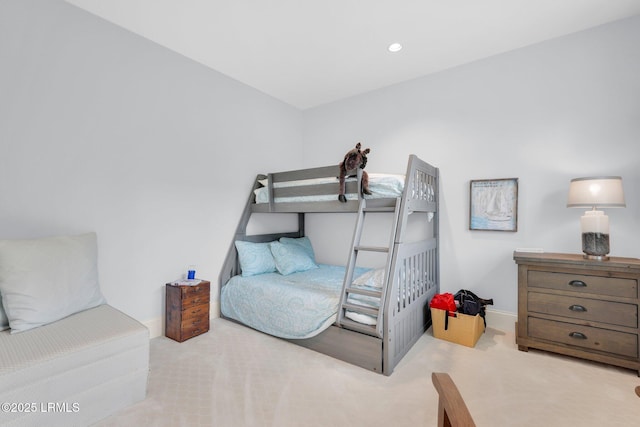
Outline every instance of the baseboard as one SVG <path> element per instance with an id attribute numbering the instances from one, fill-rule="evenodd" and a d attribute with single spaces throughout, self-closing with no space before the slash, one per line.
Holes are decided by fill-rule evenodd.
<path id="1" fill-rule="evenodd" d="M 515 324 L 517 320 L 517 315 L 513 313 L 487 309 L 486 314 L 487 327 L 490 328 L 496 329 L 501 331 L 515 333 Z"/>
<path id="2" fill-rule="evenodd" d="M 160 317 L 140 322 L 149 329 L 150 334 L 150 338 L 154 338 L 164 336 L 165 316 Z M 218 301 L 210 301 L 210 319 L 220 317 L 219 305 Z"/>
<path id="3" fill-rule="evenodd" d="M 160 317 L 162 318 L 157 318 L 140 322 L 149 329 L 150 338 L 153 338 L 164 335 L 164 317 Z"/>

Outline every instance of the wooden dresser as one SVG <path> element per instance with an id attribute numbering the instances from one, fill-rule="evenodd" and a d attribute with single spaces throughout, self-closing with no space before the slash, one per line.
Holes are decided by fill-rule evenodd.
<path id="1" fill-rule="evenodd" d="M 516 343 L 521 351 L 533 348 L 581 358 L 636 370 L 640 376 L 640 327 L 638 321 L 639 306 L 638 291 L 640 279 L 640 259 L 611 257 L 608 261 L 587 260 L 580 254 L 536 253 L 514 252 L 514 259 L 518 266 L 518 315 Z"/>
<path id="2" fill-rule="evenodd" d="M 201 281 L 198 285 L 190 286 L 166 284 L 166 312 L 165 335 L 169 338 L 182 342 L 188 339 L 206 332 L 209 330 L 210 302 L 210 281 Z"/>

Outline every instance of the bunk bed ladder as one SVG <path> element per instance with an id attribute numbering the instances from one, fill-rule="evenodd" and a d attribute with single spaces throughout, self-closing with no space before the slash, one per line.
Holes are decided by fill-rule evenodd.
<path id="1" fill-rule="evenodd" d="M 382 315 L 385 304 L 387 286 L 391 286 L 390 279 L 390 271 L 394 250 L 395 239 L 398 231 L 401 203 L 399 197 L 393 206 L 368 208 L 366 199 L 362 198 L 360 201 L 351 249 L 345 275 L 338 313 L 337 325 L 363 333 L 380 337 L 383 336 L 383 328 Z M 352 287 L 354 273 L 357 263 L 358 254 L 363 251 L 374 252 L 387 252 L 387 258 L 384 273 L 385 277 L 384 284 L 381 290 L 377 291 Z M 393 222 L 391 228 L 389 245 L 385 246 L 361 246 L 361 238 L 367 212 L 393 212 Z M 369 325 L 351 320 L 346 316 L 347 312 L 372 316 L 377 319 L 377 326 Z M 349 296 L 361 296 L 379 298 L 379 306 L 375 308 L 349 301 Z"/>

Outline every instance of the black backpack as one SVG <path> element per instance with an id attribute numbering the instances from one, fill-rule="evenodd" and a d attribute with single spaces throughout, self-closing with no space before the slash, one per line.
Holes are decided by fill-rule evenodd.
<path id="1" fill-rule="evenodd" d="M 458 308 L 458 312 L 474 316 L 478 314 L 482 317 L 486 328 L 486 305 L 493 305 L 493 299 L 484 299 L 479 297 L 469 290 L 460 290 L 454 295 L 454 299 Z"/>

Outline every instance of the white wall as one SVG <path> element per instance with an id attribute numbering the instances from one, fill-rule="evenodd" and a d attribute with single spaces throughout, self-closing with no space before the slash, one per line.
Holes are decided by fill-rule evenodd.
<path id="1" fill-rule="evenodd" d="M 640 16 L 529 47 L 306 111 L 304 115 L 305 163 L 310 166 L 337 162 L 358 140 L 371 149 L 367 170 L 377 172 L 404 172 L 408 154 L 414 153 L 441 169 L 441 245 L 442 291 L 454 292 L 461 288 L 472 289 L 482 296 L 494 298 L 496 310 L 516 313 L 516 267 L 511 257 L 515 248 L 536 247 L 551 252 L 581 253 L 579 218 L 583 211 L 564 207 L 570 178 L 593 175 L 622 175 L 628 208 L 607 210 L 611 221 L 611 256 L 640 257 L 640 247 L 637 243 L 640 227 L 640 48 Z M 518 232 L 469 231 L 469 181 L 473 179 L 519 178 Z M 350 219 L 315 218 L 309 222 L 309 232 L 324 262 L 339 262 L 349 250 L 342 249 L 351 236 L 338 233 L 336 224 Z M 336 240 L 342 245 L 340 250 L 330 249 Z"/>
<path id="2" fill-rule="evenodd" d="M 102 288 L 109 303 L 142 321 L 159 320 L 164 312 L 164 283 L 180 277 L 190 263 L 197 264 L 198 276 L 215 282 L 256 174 L 271 169 L 283 169 L 301 160 L 301 113 L 294 108 L 61 1 L 0 1 L 0 239 L 30 237 L 97 231 L 99 244 L 99 270 Z"/>

